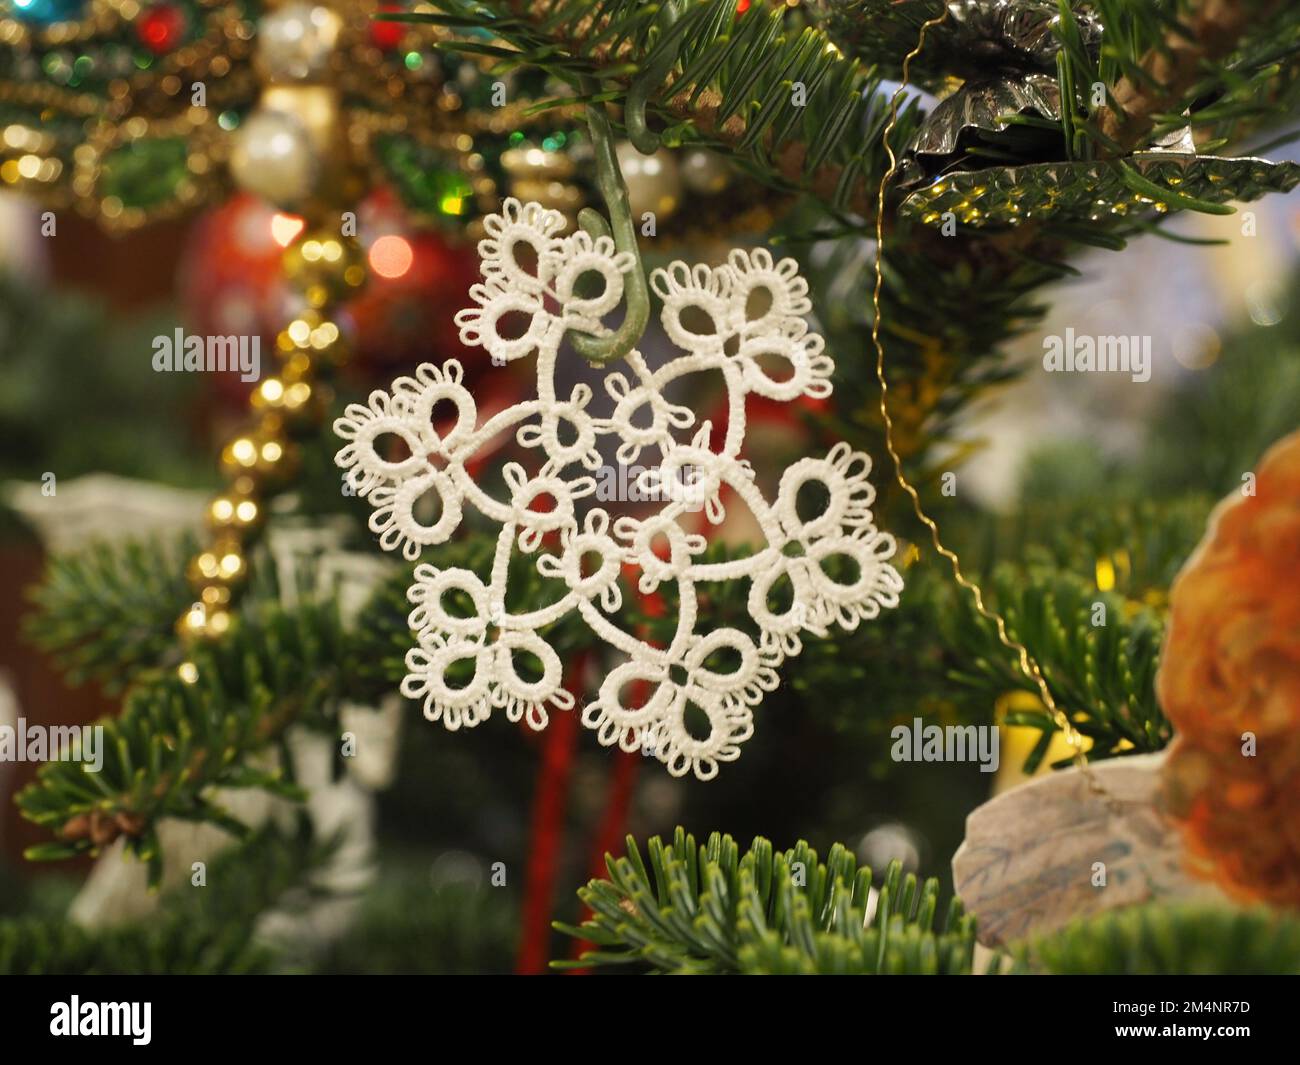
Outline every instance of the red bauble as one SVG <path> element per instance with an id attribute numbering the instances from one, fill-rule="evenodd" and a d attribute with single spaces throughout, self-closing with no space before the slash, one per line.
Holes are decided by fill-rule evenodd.
<path id="1" fill-rule="evenodd" d="M 392 51 L 398 47 L 407 29 L 405 23 L 388 21 L 372 20 L 368 27 L 369 39 L 374 46 L 386 51 Z M 381 16 L 387 13 L 400 12 L 405 9 L 400 3 L 380 3 L 379 12 Z"/>
<path id="2" fill-rule="evenodd" d="M 358 238 L 370 266 L 370 277 L 361 294 L 336 312 L 340 324 L 351 339 L 350 377 L 377 385 L 394 375 L 394 369 L 461 356 L 470 375 L 488 362 L 480 351 L 468 352 L 460 345 L 454 314 L 471 303 L 468 288 L 478 280 L 477 259 L 471 246 L 455 247 L 435 231 L 413 229 L 399 201 L 386 190 L 376 190 L 358 208 Z M 261 335 L 265 373 L 276 335 L 295 308 L 293 295 L 283 282 L 280 266 L 285 244 L 293 240 L 295 220 L 254 197 L 241 193 L 201 218 L 193 228 L 180 267 L 180 293 L 187 332 L 203 335 Z M 224 377 L 216 386 L 224 397 L 242 402 L 250 386 Z"/>
<path id="3" fill-rule="evenodd" d="M 478 279 L 478 259 L 469 243 L 456 248 L 437 232 L 413 228 L 399 200 L 389 191 L 381 188 L 370 195 L 358 210 L 359 236 L 367 257 L 370 276 L 361 294 L 348 305 L 347 311 L 355 326 L 357 358 L 381 377 L 395 367 L 429 361 L 439 364 L 448 357 L 463 356 L 467 365 L 478 361 L 476 352 L 468 354 L 461 345 L 453 318 L 457 311 L 472 304 L 467 291 Z"/>
<path id="4" fill-rule="evenodd" d="M 444 358 L 463 353 L 453 318 L 457 311 L 472 304 L 467 290 L 478 279 L 476 259 L 468 249 L 453 249 L 437 234 L 422 232 L 386 237 L 381 235 L 367 245 L 371 268 L 368 282 L 362 294 L 349 304 L 348 311 L 355 322 L 360 354 L 377 367 L 432 361 L 440 363 Z M 384 277 L 377 267 L 383 267 L 374 254 L 396 240 L 403 241 L 409 250 L 409 266 L 397 277 Z"/>
<path id="5" fill-rule="evenodd" d="M 273 334 L 283 309 L 283 295 L 279 283 L 284 245 L 276 239 L 277 214 L 274 208 L 252 195 L 238 194 L 205 215 L 193 226 L 179 267 L 180 293 L 190 331 L 214 334 Z"/>
<path id="6" fill-rule="evenodd" d="M 262 337 L 263 373 L 271 371 L 271 347 L 290 307 L 281 279 L 281 260 L 285 249 L 275 236 L 278 229 L 282 240 L 287 236 L 283 225 L 289 220 L 263 201 L 248 194 L 239 194 L 202 216 L 191 229 L 178 270 L 178 292 L 184 313 L 184 328 L 190 334 L 220 336 L 238 335 Z M 239 381 L 237 375 L 214 374 L 213 386 L 234 410 L 243 403 L 251 385 Z"/>
<path id="7" fill-rule="evenodd" d="M 184 12 L 172 4 L 162 3 L 150 8 L 136 20 L 136 32 L 142 44 L 156 55 L 163 55 L 173 50 L 181 41 L 187 29 L 187 21 Z"/>

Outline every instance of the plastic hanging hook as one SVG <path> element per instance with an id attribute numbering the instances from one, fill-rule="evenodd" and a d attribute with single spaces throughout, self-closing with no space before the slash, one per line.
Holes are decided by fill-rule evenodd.
<path id="1" fill-rule="evenodd" d="M 578 215 L 579 224 L 592 237 L 612 235 L 617 251 L 630 253 L 634 260 L 632 268 L 625 277 L 625 318 L 617 329 L 606 335 L 573 334 L 570 340 L 578 353 L 595 364 L 602 364 L 625 356 L 633 350 L 643 334 L 649 319 L 650 305 L 649 292 L 637 242 L 637 235 L 626 188 L 615 154 L 613 134 L 602 104 L 588 104 L 587 117 L 595 154 L 597 186 L 604 200 L 609 217 L 608 223 L 597 211 L 585 207 Z M 595 83 L 584 83 L 584 90 L 595 96 Z"/>
<path id="2" fill-rule="evenodd" d="M 679 14 L 676 0 L 666 0 L 658 53 L 648 57 L 650 61 L 634 80 L 627 93 L 624 110 L 624 120 L 629 141 L 643 154 L 654 154 L 662 144 L 660 136 L 649 129 L 646 119 L 646 112 L 650 94 L 662 85 L 675 63 L 674 51 L 667 46 L 668 41 L 677 37 L 682 30 L 672 31 Z"/>

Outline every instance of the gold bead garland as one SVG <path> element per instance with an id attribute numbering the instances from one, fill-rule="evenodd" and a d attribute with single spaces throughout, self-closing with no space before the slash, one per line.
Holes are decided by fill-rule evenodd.
<path id="1" fill-rule="evenodd" d="M 359 290 L 367 275 L 357 242 L 327 231 L 312 229 L 300 235 L 284 254 L 283 275 L 307 306 L 279 332 L 275 347 L 278 370 L 258 383 L 248 398 L 254 421 L 222 447 L 219 464 L 226 487 L 211 500 L 206 511 L 207 540 L 187 567 L 187 579 L 197 599 L 178 621 L 177 630 L 184 639 L 216 638 L 228 631 L 232 622 L 232 604 L 248 574 L 247 552 L 262 531 L 269 499 L 286 486 L 298 467 L 299 453 L 294 434 L 319 423 L 327 406 L 328 393 L 322 379 L 345 359 L 345 342 L 331 312 Z"/>

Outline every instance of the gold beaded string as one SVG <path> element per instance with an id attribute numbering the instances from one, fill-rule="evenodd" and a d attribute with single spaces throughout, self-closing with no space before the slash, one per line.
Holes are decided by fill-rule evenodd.
<path id="1" fill-rule="evenodd" d="M 364 283 L 366 272 L 357 243 L 329 230 L 304 231 L 286 250 L 283 261 L 284 276 L 306 305 L 278 335 L 274 354 L 279 363 L 276 373 L 261 380 L 249 397 L 254 417 L 249 427 L 227 442 L 221 451 L 220 466 L 226 486 L 209 504 L 206 514 L 207 539 L 187 567 L 187 579 L 197 599 L 176 624 L 180 635 L 188 640 L 219 637 L 231 627 L 233 599 L 248 576 L 247 552 L 261 531 L 269 498 L 286 487 L 299 457 L 293 434 L 320 421 L 328 402 L 320 378 L 344 359 L 345 345 L 334 311 Z M 192 662 L 181 664 L 181 676 L 192 681 L 196 675 Z"/>
<path id="2" fill-rule="evenodd" d="M 875 370 L 880 389 L 879 407 L 885 431 L 885 446 L 893 463 L 897 483 L 910 498 L 917 518 L 928 528 L 936 552 L 950 563 L 957 584 L 970 593 L 977 612 L 995 625 L 999 641 L 1016 655 L 1019 669 L 1037 688 L 1042 703 L 1074 752 L 1073 760 L 1087 775 L 1090 786 L 1096 791 L 1101 791 L 1087 765 L 1083 736 L 1056 702 L 1038 664 L 1024 644 L 1010 636 L 1003 616 L 986 606 L 980 586 L 964 575 L 958 555 L 943 544 L 937 523 L 924 511 L 918 492 L 905 476 L 901 459 L 894 442 L 894 424 L 888 410 L 887 399 L 888 388 L 884 367 L 885 353 L 881 339 L 885 204 L 888 185 L 898 172 L 897 160 L 889 140 L 898 122 L 899 104 L 908 86 L 911 62 L 922 51 L 929 30 L 945 21 L 949 12 L 946 4 L 941 13 L 921 25 L 916 46 L 904 58 L 900 83 L 891 100 L 889 118 L 881 135 L 890 165 L 879 183 L 876 203 L 872 340 L 876 356 Z"/>

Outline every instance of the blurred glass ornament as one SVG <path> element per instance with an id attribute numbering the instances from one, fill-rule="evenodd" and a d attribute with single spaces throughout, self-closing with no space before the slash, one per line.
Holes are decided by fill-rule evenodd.
<path id="1" fill-rule="evenodd" d="M 690 191 L 706 195 L 716 195 L 724 191 L 732 181 L 732 171 L 729 163 L 721 154 L 706 149 L 694 148 L 683 152 L 679 169 L 682 182 Z"/>
<path id="2" fill-rule="evenodd" d="M 316 189 L 321 169 L 310 133 L 300 118 L 288 112 L 259 108 L 247 117 L 234 134 L 230 158 L 231 175 L 240 187 L 278 205 L 292 208 L 308 199 Z"/>
<path id="3" fill-rule="evenodd" d="M 856 855 L 861 863 L 870 866 L 873 871 L 883 871 L 891 861 L 898 860 L 902 865 L 904 872 L 917 872 L 920 868 L 923 845 L 916 833 L 907 825 L 895 821 L 877 826 L 865 834 L 856 846 Z"/>
<path id="4" fill-rule="evenodd" d="M 188 21 L 183 10 L 170 3 L 160 3 L 149 8 L 136 21 L 136 31 L 141 43 L 155 55 L 161 56 L 175 49 L 184 38 L 188 27 Z"/>
<path id="5" fill-rule="evenodd" d="M 585 203 L 586 197 L 574 181 L 578 167 L 571 154 L 557 148 L 526 144 L 522 144 L 502 152 L 501 165 L 509 177 L 509 193 L 522 200 L 540 202 L 546 207 L 561 211 L 573 223 L 579 210 Z"/>
<path id="6" fill-rule="evenodd" d="M 18 21 L 34 26 L 43 27 L 62 22 L 77 20 L 83 16 L 88 5 L 86 0 L 12 0 L 12 8 Z"/>
<path id="7" fill-rule="evenodd" d="M 623 141 L 617 145 L 616 154 L 627 189 L 632 214 L 640 221 L 640 215 L 653 212 L 659 220 L 670 218 L 680 205 L 683 189 L 676 159 L 673 153 L 666 149 L 661 149 L 650 155 L 644 155 L 629 142 Z"/>
<path id="8" fill-rule="evenodd" d="M 271 81 L 288 82 L 319 79 L 327 71 L 330 58 L 334 53 L 342 25 L 340 17 L 327 7 L 309 3 L 291 3 L 263 16 L 258 22 L 257 45 L 257 64 Z"/>
<path id="9" fill-rule="evenodd" d="M 477 262 L 471 250 L 454 247 L 436 231 L 414 228 L 394 194 L 378 189 L 358 205 L 358 241 L 371 269 L 371 279 L 362 292 L 347 302 L 335 317 L 344 330 L 356 365 L 363 371 L 463 352 L 452 313 L 463 305 L 470 285 L 477 281 Z M 301 217 L 281 212 L 257 197 L 243 192 L 203 216 L 193 228 L 179 270 L 181 298 L 188 328 L 203 335 L 260 335 L 266 339 L 265 352 L 289 319 L 304 307 L 280 276 L 280 258 L 304 226 Z M 212 385 L 223 397 L 242 398 L 249 386 L 218 374 Z M 309 343 L 313 356 L 321 351 Z"/>
<path id="10" fill-rule="evenodd" d="M 247 193 L 236 193 L 228 202 L 204 214 L 192 228 L 178 273 L 187 320 L 198 332 L 220 334 L 263 331 L 279 307 L 274 290 L 281 255 L 289 242 L 276 239 L 287 235 L 292 216 L 281 214 L 262 199 Z"/>

